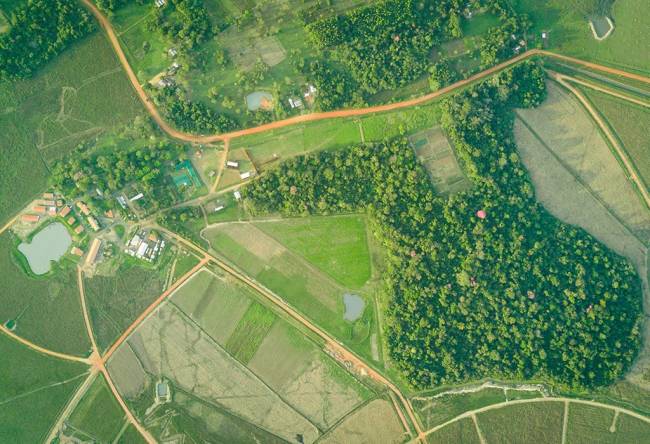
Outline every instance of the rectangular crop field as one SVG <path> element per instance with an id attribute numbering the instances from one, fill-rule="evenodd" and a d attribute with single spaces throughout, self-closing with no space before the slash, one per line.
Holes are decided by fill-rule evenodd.
<path id="1" fill-rule="evenodd" d="M 480 439 L 473 420 L 470 418 L 463 418 L 450 424 L 435 432 L 427 437 L 427 442 L 431 444 L 480 444 Z"/>
<path id="2" fill-rule="evenodd" d="M 7 230 L 0 237 L 0 310 L 0 322 L 4 324 L 10 320 L 15 321 L 15 333 L 40 345 L 61 352 L 79 355 L 87 355 L 90 350 L 90 342 L 84 326 L 79 293 L 74 265 L 63 258 L 63 266 L 57 266 L 48 274 L 37 278 L 28 276 L 23 268 L 28 266 L 25 259 L 15 246 L 18 240 Z"/>
<path id="3" fill-rule="evenodd" d="M 266 307 L 256 302 L 251 303 L 227 341 L 224 347 L 230 354 L 244 364 L 248 364 L 271 328 L 276 319 L 276 315 Z"/>
<path id="4" fill-rule="evenodd" d="M 614 410 L 576 403 L 570 403 L 568 412 L 567 435 L 567 442 L 578 444 L 592 444 L 590 443 L 615 444 L 617 441 L 617 436 L 609 431 L 612 426 L 615 414 Z"/>
<path id="5" fill-rule="evenodd" d="M 451 393 L 443 396 L 433 397 L 415 397 L 411 399 L 413 406 L 421 419 L 425 428 L 431 428 L 446 422 L 465 412 L 506 401 L 505 395 L 503 389 L 493 388 L 486 388 L 478 391 L 458 394 Z"/>
<path id="6" fill-rule="evenodd" d="M 32 350 L 2 334 L 0 338 L 0 354 L 3 358 L 2 373 L 0 380 L 0 408 L 3 412 L 0 416 L 0 441 L 22 443 L 43 442 L 58 416 L 76 389 L 87 375 L 87 368 L 84 364 L 56 359 Z"/>
<path id="7" fill-rule="evenodd" d="M 478 414 L 477 419 L 482 434 L 487 442 L 501 442 L 524 443 L 533 442 L 537 444 L 556 444 L 561 442 L 564 412 L 564 402 L 532 402 L 531 403 L 508 406 Z"/>

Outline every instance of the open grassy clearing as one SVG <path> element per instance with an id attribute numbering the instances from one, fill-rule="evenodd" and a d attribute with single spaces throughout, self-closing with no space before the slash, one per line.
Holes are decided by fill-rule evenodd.
<path id="1" fill-rule="evenodd" d="M 193 254 L 181 248 L 176 256 L 174 268 L 174 273 L 172 277 L 172 283 L 176 282 L 180 278 L 190 271 L 192 269 L 199 263 L 199 259 Z"/>
<path id="2" fill-rule="evenodd" d="M 313 442 L 318 434 L 317 428 L 297 412 L 246 368 L 232 357 L 172 304 L 166 304 L 145 321 L 122 347 L 132 347 L 139 362 L 151 377 L 147 376 L 142 393 L 153 392 L 152 384 L 160 377 L 170 380 L 184 391 L 230 411 L 241 418 L 287 440 L 294 438 L 297 433 L 303 434 L 306 442 Z M 125 384 L 129 385 L 132 375 L 108 364 L 120 393 Z M 139 415 L 145 413 L 137 409 Z"/>
<path id="3" fill-rule="evenodd" d="M 582 227 L 615 251 L 629 258 L 635 265 L 641 276 L 645 276 L 645 246 L 650 240 L 650 215 L 635 192 L 609 148 L 585 113 L 574 99 L 553 84 L 549 83 L 549 98 L 538 109 L 519 110 L 515 128 L 515 134 L 522 159 L 530 172 L 538 198 L 550 212 L 566 222 Z"/>
<path id="4" fill-rule="evenodd" d="M 125 415 L 109 388 L 101 372 L 95 379 L 66 422 L 66 426 L 70 427 L 74 430 L 73 434 L 69 429 L 65 434 L 77 436 L 84 438 L 92 437 L 93 441 L 98 442 L 112 442 L 117 437 L 123 426 L 125 421 Z"/>
<path id="5" fill-rule="evenodd" d="M 344 320 L 343 294 L 350 292 L 304 259 L 250 223 L 232 223 L 214 226 L 204 231 L 204 237 L 209 240 L 213 249 L 246 273 L 273 291 L 336 337 L 347 343 L 364 356 L 371 356 L 370 336 L 375 327 L 376 320 L 371 296 L 365 291 L 357 292 L 365 301 L 362 317 L 352 322 Z"/>
<path id="6" fill-rule="evenodd" d="M 604 117 L 615 132 L 638 171 L 646 186 L 650 188 L 650 137 L 650 109 L 639 106 L 588 88 L 581 88 L 582 92 L 586 95 Z"/>
<path id="7" fill-rule="evenodd" d="M 539 403 L 530 403 L 508 406 L 478 414 L 477 419 L 480 430 L 487 443 L 521 443 L 556 444 L 561 442 L 564 412 L 564 402 L 541 402 Z"/>
<path id="8" fill-rule="evenodd" d="M 16 249 L 16 238 L 8 231 L 0 235 L 0 311 L 0 322 L 15 321 L 15 333 L 40 345 L 61 352 L 85 356 L 90 350 L 90 342 L 84 327 L 74 264 L 63 258 L 61 263 L 56 265 L 49 274 L 37 277 L 29 277 L 22 267 L 28 267 L 23 256 Z"/>
<path id="9" fill-rule="evenodd" d="M 471 418 L 464 418 L 448 425 L 426 437 L 429 444 L 456 444 L 460 443 L 465 444 L 480 444 L 480 439 L 474 423 Z"/>
<path id="10" fill-rule="evenodd" d="M 393 405 L 390 401 L 380 398 L 372 401 L 359 409 L 346 418 L 335 428 L 326 434 L 318 443 L 329 444 L 348 442 L 352 439 L 356 443 L 372 444 L 377 443 L 396 444 L 404 441 L 407 436 L 398 416 L 394 409 Z"/>
<path id="11" fill-rule="evenodd" d="M 256 222 L 256 226 L 305 259 L 345 287 L 353 289 L 360 289 L 371 277 L 371 266 L 366 235 L 365 219 L 361 216 L 353 215 L 349 216 L 315 217 L 286 219 L 280 222 Z"/>
<path id="12" fill-rule="evenodd" d="M 31 79 L 9 82 L 0 82 L 0 146 L 4 147 L 0 165 L 0 219 L 4 221 L 38 193 L 44 189 L 48 175 L 48 163 L 64 155 L 81 142 L 129 122 L 141 111 L 141 107 L 110 46 L 101 33 L 98 32 L 74 45 L 42 69 Z"/>
<path id="13" fill-rule="evenodd" d="M 277 318 L 272 311 L 254 300 L 255 296 L 240 284 L 212 274 L 207 271 L 200 271 L 172 296 L 173 303 L 180 307 L 234 357 L 248 366 L 251 371 L 294 408 L 307 417 L 324 431 L 361 402 L 373 394 L 333 361 L 315 344 L 303 336 L 301 332 L 281 318 Z"/>
<path id="14" fill-rule="evenodd" d="M 86 375 L 87 368 L 84 364 L 56 359 L 31 350 L 4 335 L 0 335 L 0 357 L 2 355 L 0 387 L 0 441 L 21 443 L 42 442 L 67 402 Z"/>
<path id="15" fill-rule="evenodd" d="M 593 36 L 587 21 L 575 8 L 571 8 L 568 3 L 561 0 L 553 0 L 542 2 L 535 0 L 518 0 L 514 2 L 515 10 L 528 14 L 533 22 L 533 32 L 538 38 L 542 30 L 549 31 L 550 48 L 572 56 L 647 74 L 650 70 L 650 59 L 644 49 L 650 47 L 650 34 L 646 31 L 650 25 L 650 19 L 647 13 L 641 13 L 648 4 L 643 0 L 613 1 L 611 16 L 615 24 L 615 31 L 606 39 L 599 42 Z"/>
<path id="16" fill-rule="evenodd" d="M 85 280 L 85 291 L 93 329 L 100 350 L 106 350 L 142 311 L 164 291 L 167 264 L 161 264 L 158 269 L 145 268 L 127 259 L 112 276 L 105 276 L 97 275 Z"/>

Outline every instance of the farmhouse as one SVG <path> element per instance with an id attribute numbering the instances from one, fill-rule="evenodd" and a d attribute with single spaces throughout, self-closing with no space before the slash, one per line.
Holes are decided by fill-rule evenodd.
<path id="1" fill-rule="evenodd" d="M 81 233 L 85 230 L 83 226 L 81 224 L 75 228 L 74 231 L 76 234 L 80 234 Z"/>
<path id="2" fill-rule="evenodd" d="M 235 161 L 230 161 L 229 159 L 226 164 L 228 168 L 239 168 L 239 162 Z"/>
<path id="3" fill-rule="evenodd" d="M 252 174 L 250 171 L 248 171 L 240 174 L 240 178 L 243 180 L 250 178 Z"/>
<path id="4" fill-rule="evenodd" d="M 55 197 L 54 193 L 48 192 L 44 193 L 42 194 L 43 199 L 51 200 L 55 198 Z"/>
<path id="5" fill-rule="evenodd" d="M 73 225 L 76 223 L 76 220 L 74 216 L 70 216 L 67 220 L 67 223 L 72 226 Z"/>
<path id="6" fill-rule="evenodd" d="M 82 213 L 83 214 L 87 216 L 90 215 L 90 211 L 91 212 L 89 208 L 84 202 L 80 201 L 76 203 L 77 206 Z"/>
<path id="7" fill-rule="evenodd" d="M 136 195 L 129 199 L 132 202 L 139 200 L 144 197 L 144 195 L 143 193 L 139 193 Z"/>
<path id="8" fill-rule="evenodd" d="M 48 207 L 48 214 L 51 216 L 56 216 L 57 210 L 55 206 L 50 206 L 52 207 Z"/>
<path id="9" fill-rule="evenodd" d="M 42 214 L 46 213 L 46 209 L 44 206 L 38 205 L 36 207 L 35 205 L 32 209 L 34 212 Z"/>
<path id="10" fill-rule="evenodd" d="M 71 209 L 69 206 L 65 206 L 60 210 L 59 215 L 61 217 L 65 217 L 70 213 Z"/>
<path id="11" fill-rule="evenodd" d="M 39 215 L 31 214 L 24 214 L 20 217 L 23 222 L 32 223 L 38 222 L 40 220 L 40 216 Z"/>
<path id="12" fill-rule="evenodd" d="M 94 217 L 90 216 L 88 216 L 87 220 L 89 224 L 94 231 L 98 231 L 100 228 L 100 227 L 97 221 Z"/>
<path id="13" fill-rule="evenodd" d="M 240 191 L 236 190 L 233 194 L 235 198 L 237 201 L 241 200 L 241 195 Z"/>
<path id="14" fill-rule="evenodd" d="M 71 249 L 71 252 L 72 254 L 80 257 L 83 256 L 84 251 L 75 246 Z"/>

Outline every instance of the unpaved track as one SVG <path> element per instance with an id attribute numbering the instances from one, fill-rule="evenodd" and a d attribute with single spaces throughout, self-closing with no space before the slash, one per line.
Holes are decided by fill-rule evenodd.
<path id="1" fill-rule="evenodd" d="M 26 346 L 31 349 L 44 354 L 61 359 L 71 361 L 80 362 L 85 364 L 90 365 L 90 359 L 58 352 L 51 350 L 33 343 L 32 342 L 17 335 L 8 329 L 4 325 L 0 325 L 0 331 L 18 342 Z"/>
<path id="2" fill-rule="evenodd" d="M 644 76 L 597 64 L 539 49 L 531 49 L 502 63 L 434 92 L 415 98 L 399 102 L 365 108 L 306 114 L 252 128 L 221 134 L 206 136 L 198 136 L 179 131 L 171 127 L 161 116 L 158 110 L 140 84 L 128 60 L 110 23 L 106 18 L 90 0 L 81 0 L 97 19 L 106 33 L 108 38 L 130 81 L 148 112 L 161 129 L 170 136 L 179 140 L 196 143 L 210 143 L 267 131 L 305 122 L 332 118 L 357 116 L 380 112 L 395 110 L 425 103 L 476 81 L 482 79 L 521 61 L 539 55 L 547 56 L 579 65 L 588 68 L 636 80 L 641 82 L 650 83 L 650 78 Z"/>
<path id="3" fill-rule="evenodd" d="M 610 145 L 613 147 L 623 164 L 626 176 L 631 180 L 639 192 L 646 206 L 650 209 L 650 194 L 629 157 L 626 152 L 610 129 L 609 125 L 601 118 L 600 114 L 583 94 L 569 83 L 567 77 L 559 73 L 551 72 L 553 78 L 559 83 L 573 94 L 580 102 L 590 115 L 599 128 L 606 137 Z"/>
<path id="4" fill-rule="evenodd" d="M 378 372 L 369 366 L 360 358 L 323 330 L 318 327 L 289 305 L 277 295 L 251 278 L 232 267 L 181 236 L 163 227 L 157 226 L 155 228 L 163 233 L 204 256 L 204 260 L 208 259 L 225 271 L 250 287 L 263 296 L 287 314 L 324 340 L 329 348 L 339 354 L 344 360 L 349 361 L 357 368 L 363 368 L 371 378 L 385 386 L 395 394 L 403 405 L 417 433 L 416 439 L 424 442 L 424 434 L 422 430 L 411 405 L 401 392 L 398 387 Z"/>
<path id="5" fill-rule="evenodd" d="M 610 95 L 635 104 L 639 105 L 643 107 L 650 108 L 650 102 L 640 99 L 633 97 L 627 95 L 600 85 L 570 76 L 564 74 L 560 74 L 550 70 L 546 70 L 549 72 L 562 77 L 563 79 L 573 83 L 579 84 L 591 89 Z"/>

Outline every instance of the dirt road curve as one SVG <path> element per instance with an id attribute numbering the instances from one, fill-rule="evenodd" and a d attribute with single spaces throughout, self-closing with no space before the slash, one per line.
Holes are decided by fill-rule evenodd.
<path id="1" fill-rule="evenodd" d="M 90 360 L 82 357 L 65 354 L 50 350 L 33 343 L 32 342 L 17 335 L 3 325 L 0 325 L 0 331 L 18 342 L 26 346 L 31 349 L 44 354 L 61 359 L 71 361 L 80 362 L 85 364 L 90 365 Z"/>
<path id="2" fill-rule="evenodd" d="M 434 92 L 412 99 L 400 102 L 365 108 L 306 114 L 252 128 L 221 134 L 206 136 L 199 136 L 185 133 L 172 128 L 162 117 L 154 104 L 142 87 L 133 71 L 114 31 L 111 24 L 90 0 L 82 0 L 85 5 L 94 15 L 105 31 L 113 48 L 137 93 L 148 112 L 161 129 L 173 138 L 187 142 L 200 143 L 209 143 L 217 141 L 224 141 L 229 139 L 276 129 L 300 123 L 332 118 L 356 116 L 386 111 L 390 111 L 425 103 L 471 83 L 491 75 L 505 68 L 528 58 L 540 55 L 548 56 L 599 71 L 617 75 L 650 84 L 650 78 L 597 64 L 543 50 L 533 49 L 486 70 Z"/>
<path id="3" fill-rule="evenodd" d="M 416 430 L 419 439 L 423 440 L 424 434 L 418 422 L 414 412 L 409 402 L 395 385 L 375 370 L 365 364 L 365 362 L 324 331 L 318 327 L 290 306 L 281 298 L 255 281 L 202 249 L 184 238 L 160 226 L 155 228 L 204 256 L 204 262 L 207 258 L 228 273 L 253 289 L 311 331 L 326 341 L 327 347 L 336 352 L 345 360 L 351 362 L 355 368 L 363 368 L 371 378 L 385 386 L 389 389 L 399 398 Z"/>

